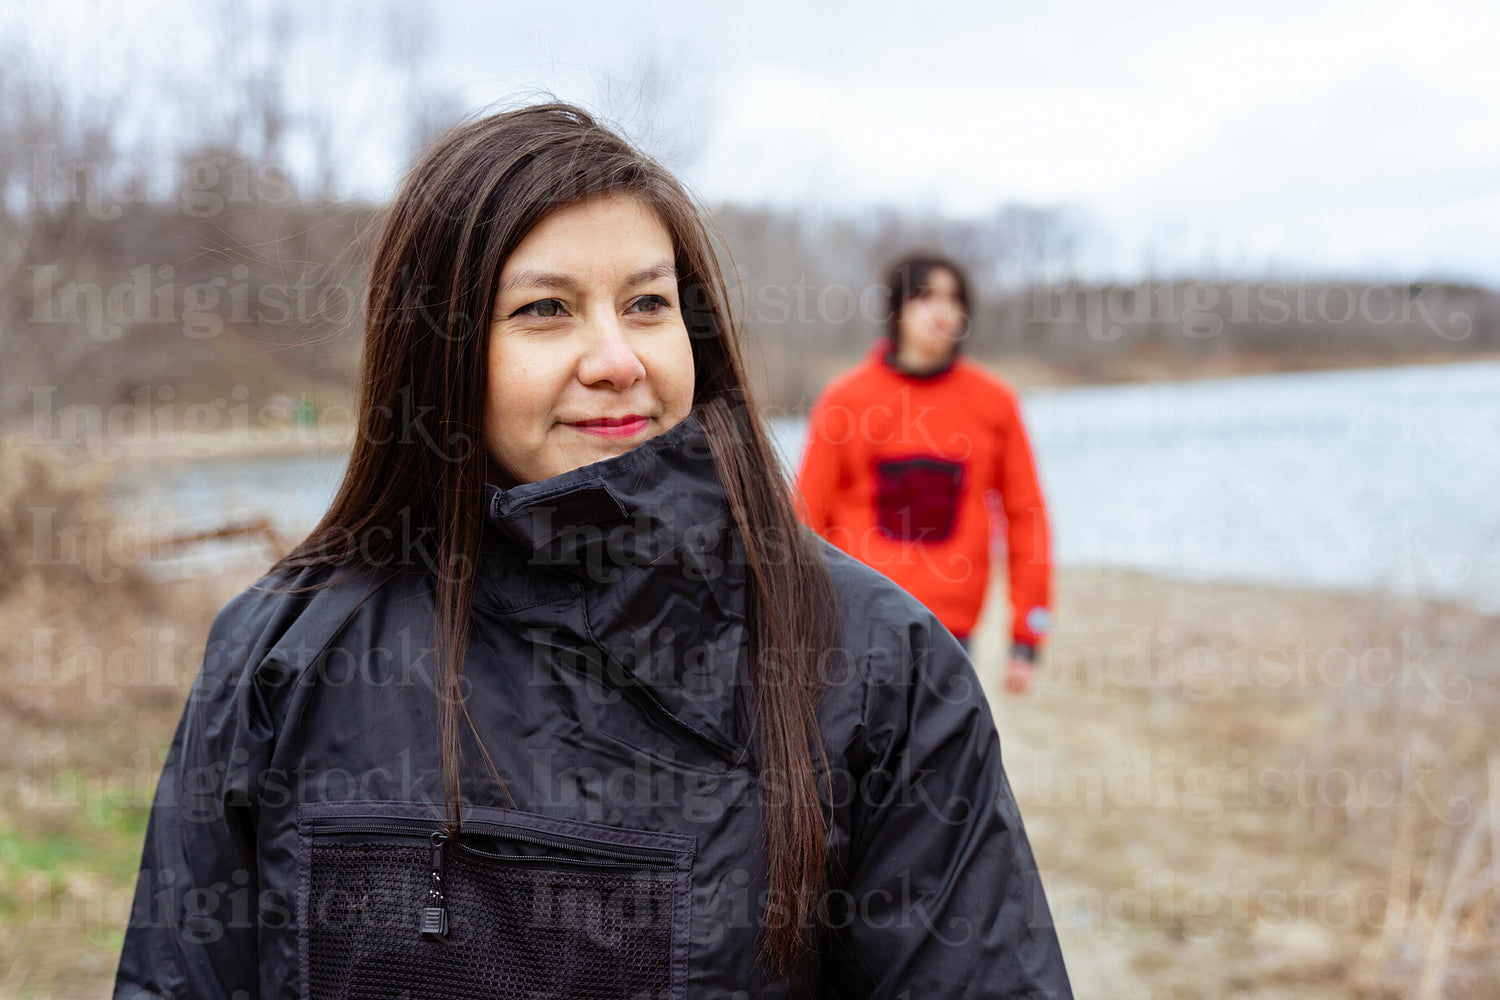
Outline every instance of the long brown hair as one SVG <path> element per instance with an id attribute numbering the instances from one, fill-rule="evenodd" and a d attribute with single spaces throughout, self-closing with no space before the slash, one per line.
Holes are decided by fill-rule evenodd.
<path id="1" fill-rule="evenodd" d="M 761 961 L 774 976 L 810 972 L 819 910 L 827 887 L 826 823 L 813 764 L 827 765 L 815 710 L 824 681 L 820 665 L 835 641 L 835 606 L 826 566 L 797 522 L 788 485 L 764 431 L 761 414 L 747 386 L 738 331 L 727 309 L 728 295 L 702 213 L 670 174 L 576 107 L 546 103 L 461 124 L 435 142 L 411 170 L 385 221 L 371 269 L 356 441 L 342 486 L 319 526 L 277 568 L 374 564 L 429 575 L 435 601 L 441 755 L 450 824 L 461 822 L 459 717 L 478 735 L 462 699 L 461 677 L 475 590 L 474 565 L 483 532 L 481 493 L 490 464 L 482 433 L 491 316 L 501 266 L 527 233 L 551 211 L 585 196 L 609 192 L 636 196 L 652 206 L 673 238 L 680 293 L 696 366 L 694 409 L 706 432 L 747 560 L 751 676 L 766 833 L 769 895 L 761 943 Z"/>

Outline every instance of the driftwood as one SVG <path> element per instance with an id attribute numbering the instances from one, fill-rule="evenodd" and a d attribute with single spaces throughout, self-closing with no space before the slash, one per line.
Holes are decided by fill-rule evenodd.
<path id="1" fill-rule="evenodd" d="M 164 532 L 155 539 L 157 546 L 164 548 L 182 547 L 207 541 L 240 538 L 262 538 L 272 550 L 275 558 L 279 559 L 289 551 L 289 545 L 285 536 L 278 532 L 269 518 L 258 517 L 246 520 L 231 522 L 212 528 L 192 531 Z"/>

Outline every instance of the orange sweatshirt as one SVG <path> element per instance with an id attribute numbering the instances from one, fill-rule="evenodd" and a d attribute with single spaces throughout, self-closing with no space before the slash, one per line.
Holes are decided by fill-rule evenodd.
<path id="1" fill-rule="evenodd" d="M 1037 647 L 1050 627 L 1050 549 L 1047 517 L 1015 392 L 1006 384 L 961 357 L 939 374 L 917 377 L 896 369 L 887 359 L 891 344 L 882 340 L 859 366 L 833 381 L 814 404 L 799 480 L 806 523 L 834 544 L 892 579 L 925 604 L 954 635 L 966 638 L 977 624 L 989 577 L 992 516 L 986 496 L 997 491 L 1006 522 L 1013 640 Z"/>

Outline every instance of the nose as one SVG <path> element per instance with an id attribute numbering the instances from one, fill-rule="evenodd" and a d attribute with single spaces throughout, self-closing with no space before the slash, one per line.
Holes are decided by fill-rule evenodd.
<path id="1" fill-rule="evenodd" d="M 591 386 L 607 386 L 617 390 L 625 390 L 646 375 L 645 368 L 616 317 L 611 316 L 590 325 L 587 343 L 578 364 L 578 378 L 583 384 Z"/>
<path id="2" fill-rule="evenodd" d="M 946 324 L 953 325 L 961 325 L 965 317 L 962 304 L 955 299 L 949 299 L 938 302 L 933 312 Z"/>

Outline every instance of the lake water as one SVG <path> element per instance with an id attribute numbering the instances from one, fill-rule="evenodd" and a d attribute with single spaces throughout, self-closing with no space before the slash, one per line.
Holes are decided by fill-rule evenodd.
<path id="1" fill-rule="evenodd" d="M 1039 390 L 1022 402 L 1052 519 L 1056 560 L 1066 566 L 1135 568 L 1179 577 L 1425 593 L 1453 597 L 1500 611 L 1500 363 L 1473 363 L 1138 385 Z M 186 516 L 211 521 L 267 514 L 290 535 L 305 533 L 329 502 L 342 472 L 342 456 L 190 461 L 126 475 L 120 489 L 154 521 Z M 778 448 L 790 463 L 800 454 L 806 422 L 785 419 L 774 426 Z M 207 546 L 174 564 L 181 573 L 225 558 L 225 549 Z"/>

